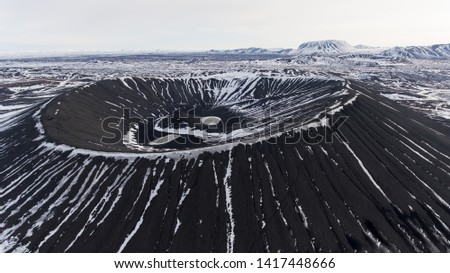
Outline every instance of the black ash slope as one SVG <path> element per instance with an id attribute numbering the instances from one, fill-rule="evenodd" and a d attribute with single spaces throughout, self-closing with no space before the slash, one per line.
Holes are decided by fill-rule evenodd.
<path id="1" fill-rule="evenodd" d="M 107 81 L 57 97 L 41 110 L 37 106 L 22 113 L 13 126 L 0 131 L 0 243 L 5 251 L 74 252 L 277 252 L 328 252 L 379 251 L 426 252 L 448 251 L 450 244 L 450 188 L 450 129 L 360 87 L 356 83 L 316 80 L 241 79 L 233 82 L 222 80 L 158 80 L 128 79 L 123 81 Z M 242 141 L 223 144 L 211 143 L 202 149 L 144 152 L 132 145 L 118 144 L 109 147 L 98 142 L 101 136 L 99 120 L 118 112 L 124 107 L 132 107 L 139 116 L 168 115 L 181 103 L 201 107 L 219 106 L 231 108 L 238 105 L 242 116 L 261 116 L 269 104 L 276 116 L 294 116 L 299 123 L 321 113 L 325 107 L 340 108 L 333 116 L 350 116 L 340 128 L 348 143 L 336 142 L 311 145 L 303 141 L 287 145 L 286 134 L 274 136 L 267 132 L 262 134 L 268 141 L 247 137 Z M 262 126 L 279 126 L 276 120 L 257 123 Z M 326 134 L 324 127 L 316 127 L 319 132 Z M 36 124 L 37 119 L 42 120 L 43 128 Z M 295 124 L 285 130 L 297 128 L 300 124 Z"/>

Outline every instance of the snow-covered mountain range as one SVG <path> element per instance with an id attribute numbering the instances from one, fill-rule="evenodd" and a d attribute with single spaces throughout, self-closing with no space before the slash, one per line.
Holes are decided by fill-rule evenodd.
<path id="1" fill-rule="evenodd" d="M 252 47 L 253 48 L 248 48 L 224 50 L 211 50 L 206 53 L 211 54 L 252 54 L 257 55 L 272 54 L 305 56 L 310 55 L 330 55 L 335 56 L 351 54 L 370 54 L 371 56 L 375 56 L 389 58 L 424 59 L 446 59 L 450 58 L 450 44 L 439 44 L 428 46 L 419 46 L 397 47 L 390 48 L 372 47 L 364 45 L 359 45 L 353 46 L 344 41 L 338 40 L 324 40 L 322 41 L 312 41 L 303 43 L 296 49 L 268 49 Z"/>

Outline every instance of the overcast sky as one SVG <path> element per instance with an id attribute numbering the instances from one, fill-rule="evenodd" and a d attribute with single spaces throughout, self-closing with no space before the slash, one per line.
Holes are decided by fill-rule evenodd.
<path id="1" fill-rule="evenodd" d="M 158 50 L 200 50 L 250 47 L 281 48 L 294 48 L 304 41 L 331 39 L 345 40 L 351 44 L 365 44 L 374 46 L 415 45 L 428 45 L 438 43 L 450 43 L 450 0 L 379 0 L 375 1 L 349 0 L 153 0 L 8 0 L 0 0 L 0 53 L 63 51 L 109 51 L 132 50 L 145 51 Z"/>

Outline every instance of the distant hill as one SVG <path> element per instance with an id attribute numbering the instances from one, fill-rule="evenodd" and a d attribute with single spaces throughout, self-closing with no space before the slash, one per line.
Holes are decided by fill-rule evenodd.
<path id="1" fill-rule="evenodd" d="M 297 54 L 305 55 L 318 54 L 332 54 L 347 53 L 354 52 L 355 48 L 346 42 L 337 40 L 326 40 L 322 41 L 317 41 L 307 42 L 300 45 L 296 51 Z"/>
<path id="2" fill-rule="evenodd" d="M 391 49 L 385 50 L 383 53 L 384 56 L 394 57 L 398 57 L 412 59 L 446 59 L 450 57 L 450 44 L 436 44 L 438 45 L 426 46 L 419 46 L 399 47 L 395 47 Z"/>
<path id="3" fill-rule="evenodd" d="M 211 50 L 206 52 L 206 53 L 211 54 L 252 54 L 256 55 L 265 54 L 288 54 L 293 50 L 291 49 L 268 49 L 253 47 L 249 48 L 234 49 L 224 50 Z"/>

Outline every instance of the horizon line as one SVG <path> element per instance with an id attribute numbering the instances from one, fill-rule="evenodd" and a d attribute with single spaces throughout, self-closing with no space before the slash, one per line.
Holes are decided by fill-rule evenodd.
<path id="1" fill-rule="evenodd" d="M 341 39 L 325 39 L 323 40 L 315 40 L 305 41 L 301 43 L 296 47 L 262 47 L 254 46 L 244 47 L 222 48 L 198 49 L 130 49 L 108 50 L 69 49 L 65 50 L 58 49 L 52 50 L 25 50 L 4 52 L 0 52 L 0 59 L 11 58 L 18 58 L 61 57 L 99 55 L 122 55 L 145 54 L 182 54 L 207 53 L 211 51 L 228 51 L 254 48 L 268 50 L 296 50 L 300 45 L 313 42 L 336 41 L 340 41 L 345 42 L 354 47 L 359 46 L 366 46 L 375 49 L 384 49 L 414 47 L 428 47 L 436 45 L 445 45 L 450 43 L 435 43 L 424 45 L 389 46 L 374 46 L 363 43 L 359 43 L 355 45 L 349 43 Z"/>

